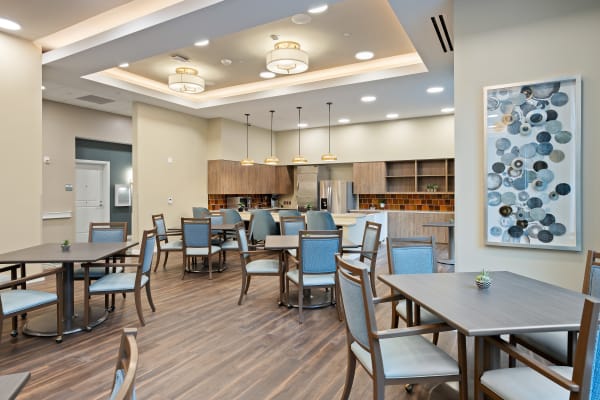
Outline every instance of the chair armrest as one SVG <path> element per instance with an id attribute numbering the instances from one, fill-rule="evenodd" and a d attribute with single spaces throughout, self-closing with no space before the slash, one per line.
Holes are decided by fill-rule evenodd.
<path id="1" fill-rule="evenodd" d="M 93 267 L 100 267 L 104 268 L 115 267 L 129 267 L 133 268 L 133 267 L 137 268 L 142 264 L 136 263 L 85 263 L 80 265 L 82 268 L 87 269 Z"/>
<path id="2" fill-rule="evenodd" d="M 515 346 L 508 343 L 497 337 L 485 337 L 484 339 L 524 364 L 566 389 L 573 392 L 577 392 L 580 390 L 578 385 L 556 372 L 548 368 L 548 366 L 534 359 L 524 352 L 520 350 Z"/>
<path id="3" fill-rule="evenodd" d="M 401 328 L 397 328 L 373 332 L 372 335 L 376 338 L 381 339 L 410 336 L 448 331 L 455 330 L 445 323 L 439 323 L 435 324 L 420 325 L 411 327 Z"/>
<path id="4" fill-rule="evenodd" d="M 63 267 L 54 267 L 46 270 L 42 272 L 34 274 L 14 280 L 4 282 L 0 285 L 0 289 L 3 289 L 15 286 L 28 281 L 31 280 L 47 276 L 52 275 L 58 274 L 63 272 Z"/>
<path id="5" fill-rule="evenodd" d="M 406 298 L 401 294 L 397 293 L 392 295 L 381 297 L 377 297 L 373 298 L 373 303 L 376 304 L 393 301 L 403 300 Z"/>
<path id="6" fill-rule="evenodd" d="M 273 250 L 266 250 L 263 249 L 259 250 L 255 250 L 243 251 L 239 254 L 252 256 L 261 255 L 274 255 L 279 254 L 279 251 Z"/>

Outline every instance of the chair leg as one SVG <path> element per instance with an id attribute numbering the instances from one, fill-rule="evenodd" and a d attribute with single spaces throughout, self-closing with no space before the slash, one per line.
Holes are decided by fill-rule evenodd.
<path id="1" fill-rule="evenodd" d="M 152 298 L 150 285 L 150 281 L 148 281 L 145 286 L 146 286 L 146 292 L 149 304 L 153 312 L 155 312 L 156 309 Z"/>
<path id="2" fill-rule="evenodd" d="M 142 326 L 145 326 L 145 323 L 142 310 L 141 299 L 141 292 L 140 288 L 139 288 L 135 290 L 135 301 L 137 313 L 140 320 Z"/>
<path id="3" fill-rule="evenodd" d="M 509 368 L 515 368 L 516 366 L 516 360 L 514 357 L 510 356 L 509 356 L 508 360 L 508 364 Z M 509 343 L 514 346 L 515 346 L 518 344 L 514 335 L 510 335 L 509 338 Z"/>
<path id="4" fill-rule="evenodd" d="M 392 316 L 391 327 L 392 329 L 397 328 L 398 328 L 399 324 L 399 316 L 396 309 L 397 305 L 397 303 L 396 302 L 392 302 Z"/>
<path id="5" fill-rule="evenodd" d="M 439 338 L 439 332 L 435 332 L 434 331 L 432 340 L 433 344 L 437 346 Z"/>
<path id="6" fill-rule="evenodd" d="M 11 335 L 12 337 L 16 337 L 18 334 L 18 318 L 19 317 L 15 316 L 11 318 L 12 322 L 12 328 Z"/>
<path id="7" fill-rule="evenodd" d="M 299 319 L 299 323 L 302 324 L 304 320 L 303 317 L 303 290 L 299 285 L 298 290 L 298 301 Z"/>
<path id="8" fill-rule="evenodd" d="M 154 270 L 154 272 L 157 272 L 158 266 L 160 262 L 161 254 L 161 252 L 159 248 L 157 252 L 157 257 L 156 264 Z"/>
<path id="9" fill-rule="evenodd" d="M 189 262 L 189 257 L 187 257 L 184 253 L 183 258 L 183 266 L 181 279 L 183 280 L 185 276 L 186 270 L 188 268 Z"/>
<path id="10" fill-rule="evenodd" d="M 375 273 L 375 265 L 372 265 L 370 269 L 370 277 L 372 292 L 374 297 L 377 297 L 376 291 L 375 278 L 376 278 Z"/>
<path id="11" fill-rule="evenodd" d="M 89 290 L 88 286 L 89 282 L 84 283 L 84 326 L 87 331 L 91 331 L 91 327 L 89 326 L 89 322 L 90 314 L 89 316 L 90 299 Z"/>
<path id="12" fill-rule="evenodd" d="M 246 281 L 245 292 L 243 293 L 247 294 L 248 292 L 249 287 L 251 282 L 251 275 L 246 275 Z"/>
<path id="13" fill-rule="evenodd" d="M 356 364 L 356 359 L 348 346 L 348 357 L 347 368 L 344 387 L 343 392 L 341 398 L 343 400 L 347 400 L 349 397 L 353 383 L 354 378 L 355 374 Z"/>
<path id="14" fill-rule="evenodd" d="M 209 280 L 212 280 L 212 263 L 210 251 L 209 249 L 209 253 L 207 257 L 209 270 Z"/>
<path id="15" fill-rule="evenodd" d="M 243 297 L 246 292 L 247 294 L 247 274 L 245 269 L 242 265 L 242 282 L 240 296 L 238 301 L 238 305 L 241 305 L 243 301 Z"/>
<path id="16" fill-rule="evenodd" d="M 166 265 L 168 258 L 169 252 L 165 252 L 165 256 L 163 264 L 163 269 L 166 269 Z"/>

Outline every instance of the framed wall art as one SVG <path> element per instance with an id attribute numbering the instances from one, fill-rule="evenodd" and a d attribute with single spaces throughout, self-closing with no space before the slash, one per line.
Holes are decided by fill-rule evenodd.
<path id="1" fill-rule="evenodd" d="M 486 195 L 485 202 L 485 242 L 489 245 L 509 246 L 577 251 L 581 249 L 581 117 L 581 78 L 577 76 L 543 81 L 526 82 L 484 87 L 485 162 Z"/>

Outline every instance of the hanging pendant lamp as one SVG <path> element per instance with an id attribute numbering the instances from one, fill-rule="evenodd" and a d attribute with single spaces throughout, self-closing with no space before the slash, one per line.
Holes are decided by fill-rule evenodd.
<path id="1" fill-rule="evenodd" d="M 302 107 L 299 106 L 297 107 L 298 111 L 298 154 L 292 159 L 292 163 L 295 164 L 306 164 L 309 162 L 308 161 L 305 157 L 301 155 L 300 148 L 300 136 L 301 120 L 300 116 Z"/>
<path id="2" fill-rule="evenodd" d="M 248 155 L 249 135 L 249 118 L 250 114 L 245 114 L 246 118 L 246 156 L 247 157 L 242 160 L 241 161 L 241 165 L 244 166 L 249 166 L 254 165 L 254 160 L 250 159 Z"/>
<path id="3" fill-rule="evenodd" d="M 322 161 L 334 161 L 338 160 L 336 155 L 331 153 L 331 108 L 332 102 L 327 102 L 326 104 L 328 105 L 329 111 L 328 133 L 328 153 L 322 155 L 321 158 Z"/>
<path id="4" fill-rule="evenodd" d="M 279 160 L 277 156 L 273 154 L 273 116 L 275 111 L 274 110 L 270 110 L 271 115 L 270 142 L 270 150 L 271 148 L 270 154 L 271 155 L 266 158 L 265 157 L 264 163 L 268 165 L 275 165 L 279 164 Z"/>

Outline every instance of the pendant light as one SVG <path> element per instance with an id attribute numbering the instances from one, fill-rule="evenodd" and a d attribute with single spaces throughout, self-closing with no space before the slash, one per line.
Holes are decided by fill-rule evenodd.
<path id="1" fill-rule="evenodd" d="M 321 158 L 322 161 L 335 161 L 337 160 L 337 156 L 331 153 L 331 108 L 332 102 L 327 102 L 329 114 L 328 131 L 328 153 L 322 155 Z"/>
<path id="2" fill-rule="evenodd" d="M 249 135 L 249 118 L 250 114 L 247 113 L 245 114 L 246 118 L 246 158 L 245 158 L 241 161 L 241 165 L 244 166 L 250 166 L 254 165 L 254 160 L 250 159 L 248 155 Z"/>
<path id="3" fill-rule="evenodd" d="M 275 111 L 274 110 L 270 110 L 271 116 L 271 125 L 270 132 L 271 136 L 270 143 L 270 149 L 271 147 L 270 156 L 266 158 L 265 157 L 264 163 L 268 165 L 275 165 L 279 164 L 279 160 L 277 156 L 273 154 L 273 116 Z"/>
<path id="4" fill-rule="evenodd" d="M 302 107 L 299 106 L 297 107 L 298 111 L 298 155 L 297 155 L 292 159 L 292 163 L 295 164 L 306 164 L 308 163 L 307 159 L 303 156 L 301 155 L 300 148 L 300 138 L 301 120 L 300 116 Z"/>

